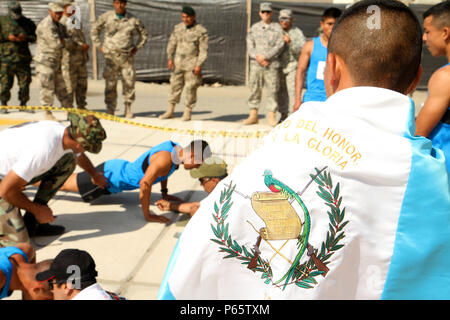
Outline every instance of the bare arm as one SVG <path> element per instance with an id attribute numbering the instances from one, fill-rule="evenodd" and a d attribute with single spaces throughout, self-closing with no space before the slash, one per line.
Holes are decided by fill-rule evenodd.
<path id="1" fill-rule="evenodd" d="M 28 182 L 18 176 L 12 169 L 0 183 L 0 197 L 2 198 L 12 205 L 30 212 L 34 214 L 39 223 L 46 223 L 54 221 L 54 217 L 52 212 L 50 208 L 45 205 L 41 205 L 31 201 L 24 195 L 22 191 Z"/>
<path id="2" fill-rule="evenodd" d="M 297 69 L 295 85 L 295 95 L 296 93 L 295 100 L 293 110 L 297 111 L 302 103 L 302 93 L 303 85 L 306 74 L 308 68 L 313 47 L 313 40 L 307 42 L 303 48 L 298 62 Z"/>
<path id="3" fill-rule="evenodd" d="M 429 94 L 425 102 L 416 119 L 416 135 L 428 137 L 429 135 L 442 118 L 447 109 L 450 104 L 450 93 L 449 89 L 450 75 L 450 68 L 446 67 L 435 72 L 429 80 L 428 87 Z"/>
<path id="4" fill-rule="evenodd" d="M 6 276 L 0 269 L 0 290 L 1 292 L 3 288 L 6 284 Z"/>
<path id="5" fill-rule="evenodd" d="M 143 215 L 147 221 L 154 221 L 159 222 L 166 223 L 170 220 L 162 216 L 158 216 L 151 213 L 150 208 L 150 201 L 152 186 L 158 177 L 166 175 L 170 170 L 172 164 L 170 152 L 161 151 L 163 152 L 158 152 L 152 156 L 150 160 L 150 164 L 146 171 L 144 176 L 140 182 L 140 188 L 139 197 L 142 209 Z"/>
<path id="6" fill-rule="evenodd" d="M 159 200 L 154 204 L 157 205 L 160 210 L 165 211 L 172 211 L 191 215 L 191 216 L 196 212 L 200 205 L 200 203 L 198 202 L 185 202 L 177 203 L 171 202 L 167 200 Z"/>

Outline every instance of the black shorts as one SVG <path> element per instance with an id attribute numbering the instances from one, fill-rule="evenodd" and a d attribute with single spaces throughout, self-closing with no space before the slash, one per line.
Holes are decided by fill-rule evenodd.
<path id="1" fill-rule="evenodd" d="M 96 185 L 92 183 L 91 177 L 87 172 L 83 171 L 83 172 L 77 174 L 77 183 L 80 194 L 84 202 L 90 202 L 94 200 L 103 195 L 111 194 L 107 189 L 103 189 Z M 104 162 L 96 167 L 96 172 L 104 173 Z"/>

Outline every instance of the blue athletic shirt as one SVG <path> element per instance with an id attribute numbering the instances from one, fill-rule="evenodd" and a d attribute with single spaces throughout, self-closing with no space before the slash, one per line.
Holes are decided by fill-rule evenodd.
<path id="1" fill-rule="evenodd" d="M 148 161 L 147 165 L 150 165 L 150 159 L 153 154 L 162 151 L 167 151 L 171 153 L 178 144 L 169 140 L 158 145 L 148 150 L 133 162 L 131 162 L 121 159 L 115 159 L 106 161 L 104 165 L 104 176 L 108 179 L 109 183 L 107 188 L 109 192 L 116 193 L 127 190 L 133 190 L 139 188 L 141 179 L 143 178 L 145 173 L 143 170 L 144 161 Z M 178 168 L 173 162 L 170 172 L 165 176 L 157 178 L 154 184 L 163 180 L 165 180 Z"/>
<path id="2" fill-rule="evenodd" d="M 12 293 L 9 290 L 10 282 L 12 277 L 13 267 L 12 263 L 9 259 L 12 255 L 17 254 L 21 254 L 25 259 L 28 263 L 28 259 L 25 253 L 20 249 L 16 247 L 5 247 L 0 249 L 0 269 L 6 277 L 6 282 L 3 288 L 0 289 L 0 299 L 7 297 Z"/>
<path id="3" fill-rule="evenodd" d="M 309 68 L 308 66 L 306 81 L 306 91 L 303 98 L 303 103 L 309 101 L 325 101 L 327 100 L 324 83 L 324 72 L 326 63 L 327 53 L 327 48 L 323 46 L 320 37 L 313 38 L 313 50 L 310 57 Z"/>
<path id="4" fill-rule="evenodd" d="M 432 142 L 433 147 L 439 148 L 439 149 L 443 150 L 444 154 L 445 154 L 447 171 L 450 171 L 450 124 L 440 121 L 437 125 L 432 131 L 429 136 L 429 138 Z M 442 67 L 443 68 L 450 65 L 450 62 Z M 446 111 L 450 112 L 450 105 Z"/>

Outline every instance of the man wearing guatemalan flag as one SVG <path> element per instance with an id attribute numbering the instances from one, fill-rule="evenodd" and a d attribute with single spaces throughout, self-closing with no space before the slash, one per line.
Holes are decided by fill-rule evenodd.
<path id="1" fill-rule="evenodd" d="M 430 140 L 414 135 L 414 103 L 406 95 L 414 89 L 421 77 L 422 34 L 419 22 L 410 9 L 397 0 L 364 0 L 348 8 L 337 23 L 329 41 L 325 81 L 328 100 L 324 102 L 308 102 L 271 132 L 265 139 L 263 145 L 235 167 L 233 172 L 206 198 L 183 232 L 173 253 L 158 295 L 161 299 L 450 299 L 450 202 L 449 179 L 443 152 L 432 147 Z"/>

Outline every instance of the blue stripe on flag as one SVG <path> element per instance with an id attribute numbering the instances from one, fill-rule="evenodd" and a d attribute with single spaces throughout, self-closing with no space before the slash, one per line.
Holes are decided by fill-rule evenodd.
<path id="1" fill-rule="evenodd" d="M 181 236 L 181 234 L 177 242 L 173 251 L 167 267 L 166 271 L 159 289 L 158 294 L 156 299 L 159 300 L 176 300 L 170 289 L 169 284 L 169 279 L 172 274 L 175 264 L 178 258 L 180 249 L 179 248 L 179 244 Z"/>
<path id="2" fill-rule="evenodd" d="M 412 105 L 410 118 L 405 135 L 411 142 L 412 149 L 411 170 L 400 213 L 391 263 L 381 297 L 383 299 L 450 299 L 450 204 L 449 179 L 445 169 L 445 159 L 442 150 L 432 148 L 430 140 L 422 137 L 414 136 L 415 129 L 414 120 L 414 105 Z"/>

